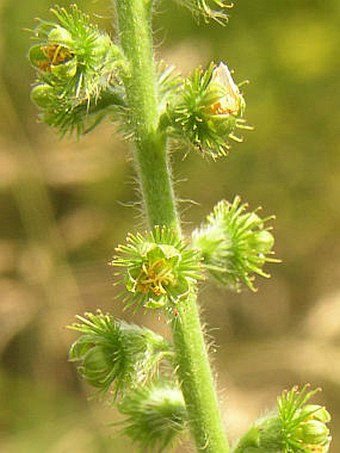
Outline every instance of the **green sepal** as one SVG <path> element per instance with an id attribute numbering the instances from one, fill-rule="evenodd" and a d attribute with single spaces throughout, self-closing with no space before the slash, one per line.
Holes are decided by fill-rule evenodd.
<path id="1" fill-rule="evenodd" d="M 38 107 L 42 109 L 48 109 L 52 107 L 55 99 L 55 92 L 52 86 L 48 84 L 44 83 L 42 83 L 34 86 L 31 91 L 31 99 L 34 104 Z"/>
<path id="2" fill-rule="evenodd" d="M 151 298 L 151 297 L 144 303 L 144 307 L 148 309 L 159 309 L 165 307 L 168 301 L 168 298 L 165 296 L 161 296 L 157 298 L 155 297 Z"/>
<path id="3" fill-rule="evenodd" d="M 36 69 L 40 69 L 40 65 L 41 63 L 46 61 L 46 57 L 42 49 L 42 45 L 35 45 L 29 48 L 28 57 L 30 62 Z"/>
<path id="4" fill-rule="evenodd" d="M 76 59 L 77 58 L 74 58 L 62 64 L 55 65 L 51 64 L 51 73 L 56 77 L 64 80 L 71 79 L 76 75 L 78 66 Z"/>
<path id="5" fill-rule="evenodd" d="M 53 44 L 61 44 L 66 46 L 70 48 L 74 45 L 74 41 L 70 32 L 63 27 L 57 24 L 54 24 L 52 29 L 49 31 L 47 39 L 48 43 Z"/>

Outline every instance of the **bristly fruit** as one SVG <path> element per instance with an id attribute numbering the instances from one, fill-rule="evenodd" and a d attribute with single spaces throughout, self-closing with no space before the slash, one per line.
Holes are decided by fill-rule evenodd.
<path id="1" fill-rule="evenodd" d="M 119 405 L 119 411 L 127 417 L 123 425 L 123 432 L 127 435 L 134 441 L 138 442 L 142 452 L 162 452 L 171 448 L 179 437 L 186 429 L 188 425 L 188 415 L 182 393 L 175 381 L 170 382 L 165 380 L 157 382 L 152 386 L 147 386 L 137 389 L 129 394 Z"/>
<path id="2" fill-rule="evenodd" d="M 87 313 L 83 316 L 77 316 L 78 322 L 73 324 L 69 328 L 81 334 L 71 347 L 69 356 L 70 360 L 77 363 L 79 373 L 89 384 L 98 389 L 101 394 L 109 393 L 115 399 L 124 395 L 133 388 L 143 386 L 148 382 L 152 382 L 153 378 L 158 375 L 159 369 L 163 361 L 172 362 L 173 356 L 171 345 L 161 336 L 148 329 L 120 321 L 99 311 L 95 314 Z"/>
<path id="3" fill-rule="evenodd" d="M 221 201 L 215 206 L 213 211 L 207 218 L 207 223 L 194 231 L 192 235 L 194 246 L 201 251 L 203 258 L 203 263 L 209 274 L 213 276 L 218 282 L 234 290 L 239 290 L 242 283 L 246 284 L 250 289 L 255 290 L 253 283 L 255 273 L 264 277 L 270 276 L 261 269 L 266 262 L 278 262 L 279 260 L 270 257 L 274 243 L 274 236 L 269 232 L 271 228 L 265 226 L 266 222 L 274 217 L 272 216 L 263 219 L 259 217 L 258 210 L 251 212 L 246 212 L 247 205 L 241 203 L 240 197 L 235 197 L 234 202 Z"/>

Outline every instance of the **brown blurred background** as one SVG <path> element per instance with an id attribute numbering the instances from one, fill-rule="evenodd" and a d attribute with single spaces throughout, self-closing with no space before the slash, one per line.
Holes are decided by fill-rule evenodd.
<path id="1" fill-rule="evenodd" d="M 218 346 L 214 359 L 226 423 L 232 439 L 244 430 L 249 423 L 275 404 L 276 395 L 289 386 L 309 382 L 324 389 L 318 398 L 333 414 L 333 453 L 340 451 L 340 284 L 339 202 L 340 194 L 339 90 L 340 0 L 242 0 L 236 1 L 228 27 L 196 25 L 189 13 L 172 2 L 163 0 L 154 21 L 157 56 L 175 64 L 184 74 L 199 64 L 223 60 L 233 69 L 235 81 L 250 80 L 251 84 L 245 88 L 248 122 L 256 127 L 241 145 L 235 144 L 228 158 L 212 164 L 191 153 L 183 160 L 183 153 L 174 154 L 174 172 L 179 182 L 176 187 L 179 199 L 196 201 L 181 203 L 185 228 L 188 232 L 201 222 L 220 198 L 232 199 L 237 193 L 254 208 L 261 205 L 265 215 L 275 213 L 276 252 L 284 263 L 266 267 L 273 274 L 270 280 L 257 280 L 258 292 L 233 295 L 207 283 L 200 293 L 205 319 Z M 34 27 L 34 16 L 49 18 L 48 9 L 52 2 L 45 0 L 0 0 L 1 35 L 0 40 L 0 186 L 1 208 L 0 271 L 0 451 L 6 453 L 97 453 L 138 451 L 127 440 L 118 436 L 111 424 L 117 421 L 117 411 L 88 398 L 91 392 L 77 377 L 74 366 L 67 361 L 68 348 L 74 335 L 63 327 L 73 322 L 75 314 L 99 308 L 126 319 L 134 318 L 115 298 L 111 272 L 107 265 L 116 244 L 123 240 L 127 231 L 134 231 L 144 225 L 134 204 L 138 200 L 129 151 L 111 125 L 103 124 L 89 136 L 59 141 L 55 133 L 36 121 L 36 110 L 30 102 L 29 94 L 34 75 L 26 59 L 31 36 L 22 29 Z M 92 14 L 102 27 L 109 27 L 113 9 L 108 1 L 80 1 L 78 6 Z M 139 313 L 133 320 L 168 335 L 167 326 L 155 316 Z M 188 445 L 178 448 L 178 452 L 189 451 Z"/>

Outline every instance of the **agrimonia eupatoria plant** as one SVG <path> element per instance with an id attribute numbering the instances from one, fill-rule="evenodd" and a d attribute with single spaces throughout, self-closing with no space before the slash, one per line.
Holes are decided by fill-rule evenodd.
<path id="1" fill-rule="evenodd" d="M 255 422 L 234 447 L 230 447 L 224 429 L 197 304 L 198 282 L 211 277 L 227 288 L 239 291 L 245 286 L 255 291 L 254 280 L 256 275 L 270 277 L 263 269 L 265 263 L 278 261 L 273 256 L 274 238 L 269 224 L 273 217 L 261 217 L 258 210 L 250 211 L 237 195 L 232 202 L 219 201 L 204 223 L 187 238 L 183 236 L 173 188 L 168 152 L 180 144 L 185 151 L 194 150 L 200 155 L 214 160 L 226 156 L 232 141 L 240 142 L 239 130 L 250 129 L 244 118 L 246 104 L 239 86 L 234 80 L 226 63 L 210 64 L 207 69 L 196 69 L 190 76 L 182 77 L 170 66 L 155 62 L 152 44 L 152 22 L 153 2 L 149 0 L 115 0 L 118 37 L 115 42 L 74 5 L 67 9 L 59 7 L 52 8 L 53 21 L 41 21 L 33 31 L 34 44 L 29 51 L 29 59 L 37 73 L 30 97 L 40 110 L 40 119 L 58 130 L 62 136 L 68 133 L 85 134 L 104 118 L 117 122 L 131 142 L 149 230 L 127 235 L 126 243 L 117 247 L 111 264 L 115 267 L 115 283 L 119 283 L 124 304 L 137 309 L 158 311 L 163 313 L 172 330 L 172 342 L 148 329 L 124 322 L 100 311 L 79 316 L 71 328 L 79 334 L 70 350 L 70 360 L 74 361 L 80 375 L 104 397 L 108 397 L 125 417 L 121 430 L 140 446 L 141 451 L 162 451 L 170 447 L 189 431 L 194 439 L 197 451 L 211 453 L 327 453 L 330 441 L 328 412 L 322 406 L 307 404 L 313 393 L 307 387 L 285 391 L 279 399 L 276 411 Z M 190 9 L 195 17 L 225 24 L 230 5 L 221 0 L 175 0 Z"/>

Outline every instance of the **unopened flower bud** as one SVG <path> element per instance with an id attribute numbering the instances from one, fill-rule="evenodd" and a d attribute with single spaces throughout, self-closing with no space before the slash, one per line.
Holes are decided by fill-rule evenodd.
<path id="1" fill-rule="evenodd" d="M 245 212 L 247 206 L 241 203 L 240 197 L 236 197 L 232 203 L 222 201 L 217 204 L 212 212 L 207 218 L 207 223 L 193 232 L 193 244 L 201 251 L 206 269 L 216 280 L 229 288 L 239 290 L 241 281 L 254 291 L 253 281 L 255 273 L 265 277 L 270 276 L 261 269 L 266 262 L 274 262 L 279 261 L 267 256 L 273 253 L 274 238 L 265 224 L 271 217 L 262 220 L 256 212 Z"/>
<path id="2" fill-rule="evenodd" d="M 142 451 L 158 452 L 163 451 L 174 443 L 181 433 L 186 429 L 188 417 L 186 408 L 182 393 L 176 383 L 158 382 L 151 386 L 147 386 L 143 388 L 137 389 L 124 398 L 118 408 L 120 412 L 128 417 L 123 428 L 123 432 L 133 440 L 139 442 Z"/>
<path id="3" fill-rule="evenodd" d="M 70 351 L 70 360 L 77 363 L 79 373 L 89 384 L 103 392 L 110 391 L 114 398 L 124 395 L 127 390 L 143 384 L 158 372 L 158 367 L 162 360 L 172 358 L 172 351 L 167 341 L 150 330 L 115 320 L 111 317 L 100 312 L 96 314 L 86 313 L 84 317 L 77 317 L 80 322 L 73 324 L 70 328 L 82 334 L 72 345 Z"/>
<path id="4" fill-rule="evenodd" d="M 176 138 L 181 139 L 204 155 L 216 159 L 227 154 L 229 147 L 229 139 L 239 142 L 243 139 L 236 136 L 236 129 L 253 129 L 246 125 L 243 116 L 245 108 L 245 101 L 232 77 L 227 65 L 221 62 L 218 66 L 212 63 L 205 71 L 195 70 L 193 74 L 185 80 L 181 93 L 168 107 L 168 116 L 170 127 L 170 134 Z"/>

